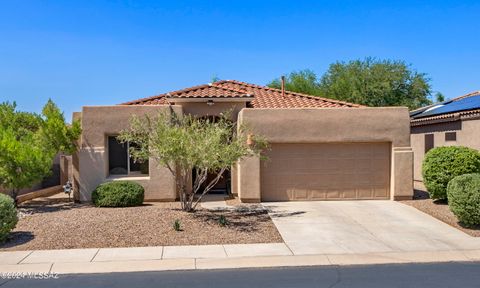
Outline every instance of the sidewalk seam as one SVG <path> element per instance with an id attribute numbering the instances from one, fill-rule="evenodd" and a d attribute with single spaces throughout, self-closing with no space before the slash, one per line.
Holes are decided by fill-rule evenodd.
<path id="1" fill-rule="evenodd" d="M 52 270 L 54 264 L 53 262 L 50 266 L 48 273 L 50 274 Z"/>
<path id="2" fill-rule="evenodd" d="M 93 262 L 93 261 L 99 252 L 101 248 L 98 248 L 96 252 L 90 260 L 89 262 Z M 162 251 L 163 253 L 163 250 Z"/>
<path id="3" fill-rule="evenodd" d="M 35 250 L 33 250 L 29 253 L 19 261 L 15 264 L 21 264 L 22 260 L 23 261 L 32 254 Z"/>
<path id="4" fill-rule="evenodd" d="M 330 265 L 334 265 L 331 260 L 328 254 L 322 254 L 327 258 L 327 262 L 328 261 Z"/>
<path id="5" fill-rule="evenodd" d="M 296 256 L 293 251 L 288 245 L 286 242 L 283 242 L 284 244 L 291 253 L 292 256 Z"/>
<path id="6" fill-rule="evenodd" d="M 228 256 L 227 252 L 225 248 L 225 246 L 226 245 L 222 244 L 222 247 L 226 256 L 226 258 L 229 258 L 229 254 Z"/>

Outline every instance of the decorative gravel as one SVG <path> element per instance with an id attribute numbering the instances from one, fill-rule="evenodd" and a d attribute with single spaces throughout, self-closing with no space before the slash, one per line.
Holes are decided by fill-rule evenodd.
<path id="1" fill-rule="evenodd" d="M 26 202 L 19 207 L 21 218 L 7 242 L 0 246 L 0 250 L 60 249 L 73 248 L 135 247 L 152 246 L 183 245 L 263 243 L 274 243 L 283 241 L 275 226 L 266 212 L 255 209 L 243 209 L 239 211 L 212 211 L 201 209 L 194 213 L 181 212 L 179 203 L 151 203 L 139 207 L 119 208 L 99 208 L 84 204 L 76 204 L 62 200 L 43 200 Z M 173 228 L 173 224 L 176 219 L 180 220 L 182 231 L 177 232 Z M 227 221 L 227 226 L 220 226 L 218 218 L 223 214 Z"/>
<path id="2" fill-rule="evenodd" d="M 419 190 L 415 190 L 414 196 L 414 200 L 400 201 L 403 203 L 411 206 L 427 214 L 460 230 L 472 236 L 476 237 L 480 237 L 480 226 L 469 228 L 463 227 L 458 221 L 456 217 L 450 210 L 447 201 L 434 201 L 430 199 L 428 193 L 424 191 Z"/>

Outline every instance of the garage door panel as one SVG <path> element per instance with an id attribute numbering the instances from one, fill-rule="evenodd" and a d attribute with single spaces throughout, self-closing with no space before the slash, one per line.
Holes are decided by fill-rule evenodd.
<path id="1" fill-rule="evenodd" d="M 357 191 L 357 199 L 373 199 L 374 197 L 374 189 L 370 188 L 358 188 Z"/>
<path id="2" fill-rule="evenodd" d="M 313 200 L 320 200 L 325 199 L 327 191 L 325 190 L 319 190 L 315 189 L 310 191 L 310 198 Z"/>
<path id="3" fill-rule="evenodd" d="M 373 190 L 375 194 L 374 194 L 376 198 L 385 198 L 389 196 L 389 192 L 388 189 L 384 188 L 377 188 Z"/>
<path id="4" fill-rule="evenodd" d="M 272 144 L 270 150 L 265 153 L 269 159 L 262 162 L 261 169 L 262 201 L 303 200 L 326 200 L 349 199 L 385 199 L 389 198 L 390 168 L 390 143 L 341 143 L 331 144 L 323 143 L 321 144 Z"/>
<path id="5" fill-rule="evenodd" d="M 343 197 L 341 198 L 348 199 L 355 199 L 357 194 L 355 189 L 347 189 L 343 190 Z"/>

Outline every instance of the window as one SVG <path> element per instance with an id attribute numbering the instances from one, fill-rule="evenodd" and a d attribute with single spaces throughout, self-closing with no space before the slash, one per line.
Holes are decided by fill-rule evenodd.
<path id="1" fill-rule="evenodd" d="M 456 141 L 456 132 L 446 132 L 445 135 L 445 141 Z"/>
<path id="2" fill-rule="evenodd" d="M 434 134 L 425 134 L 425 153 L 427 153 L 430 149 L 434 148 Z"/>
<path id="3" fill-rule="evenodd" d="M 108 139 L 109 170 L 109 175 L 133 175 L 148 174 L 148 161 L 142 162 L 142 163 L 134 161 L 134 159 L 129 155 L 129 151 L 130 143 L 122 143 L 117 140 L 115 136 L 109 136 Z"/>

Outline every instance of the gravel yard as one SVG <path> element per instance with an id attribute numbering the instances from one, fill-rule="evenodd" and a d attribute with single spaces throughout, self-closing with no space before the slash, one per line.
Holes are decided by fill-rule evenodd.
<path id="1" fill-rule="evenodd" d="M 275 226 L 266 212 L 245 210 L 239 211 L 214 212 L 200 209 L 195 213 L 187 213 L 180 210 L 179 203 L 151 203 L 140 207 L 122 208 L 98 208 L 85 204 L 76 204 L 60 199 L 43 199 L 25 203 L 20 205 L 21 218 L 7 242 L 0 246 L 0 250 L 60 249 L 69 248 L 139 247 L 146 246 L 226 244 L 261 243 L 274 243 L 283 241 Z M 180 219 L 182 231 L 174 231 L 173 224 L 176 219 Z M 227 226 L 220 226 L 218 218 L 223 214 L 227 220 Z"/>
<path id="2" fill-rule="evenodd" d="M 411 206 L 425 213 L 458 229 L 472 236 L 476 237 L 480 237 L 480 226 L 475 227 L 471 228 L 467 228 L 460 225 L 456 217 L 450 210 L 448 204 L 444 201 L 434 201 L 430 199 L 427 192 L 420 190 L 415 190 L 414 195 L 414 200 L 401 201 L 401 203 Z"/>

